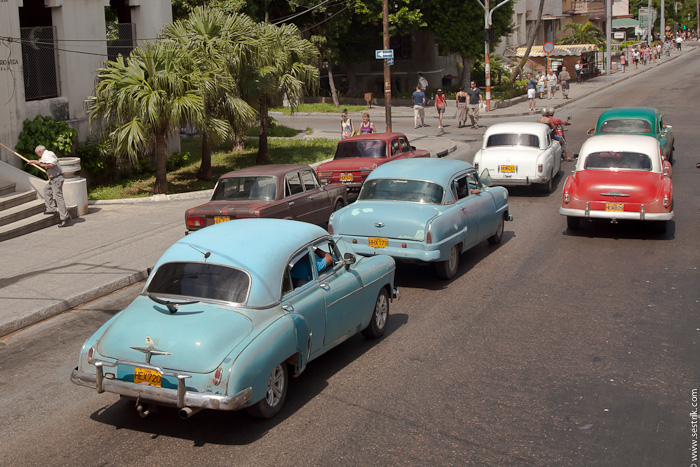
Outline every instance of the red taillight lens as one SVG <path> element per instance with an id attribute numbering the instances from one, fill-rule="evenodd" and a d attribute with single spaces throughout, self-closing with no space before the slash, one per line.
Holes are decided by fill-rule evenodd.
<path id="1" fill-rule="evenodd" d="M 320 171 L 322 172 L 317 172 L 318 179 L 331 178 L 332 174 L 332 172 Z"/>
<path id="2" fill-rule="evenodd" d="M 329 222 L 328 225 L 328 230 L 327 228 L 328 233 L 332 235 L 333 234 L 333 230 L 332 223 Z"/>
<path id="3" fill-rule="evenodd" d="M 189 216 L 187 217 L 186 218 L 186 226 L 189 227 L 194 227 L 196 228 L 201 227 L 205 227 L 206 225 L 205 217 L 201 216 Z"/>
<path id="4" fill-rule="evenodd" d="M 570 197 L 568 193 L 564 193 L 563 198 L 564 203 L 567 204 L 569 203 L 570 199 Z"/>
<path id="5" fill-rule="evenodd" d="M 94 347 L 92 347 L 88 350 L 87 357 L 88 363 L 92 363 L 92 361 L 95 351 Z"/>
<path id="6" fill-rule="evenodd" d="M 217 368 L 217 370 L 215 371 L 213 383 L 218 386 L 220 384 L 223 373 L 223 372 L 222 368 Z"/>
<path id="7" fill-rule="evenodd" d="M 538 164 L 538 172 L 541 173 L 542 173 L 543 169 L 543 165 L 542 164 Z"/>
<path id="8" fill-rule="evenodd" d="M 430 231 L 428 231 L 426 238 L 426 243 L 428 244 L 432 244 L 432 236 Z"/>
<path id="9" fill-rule="evenodd" d="M 668 197 L 664 197 L 663 200 L 663 204 L 664 208 L 668 208 L 670 205 L 670 201 Z"/>
<path id="10" fill-rule="evenodd" d="M 477 162 L 474 163 L 474 167 L 478 172 L 479 167 L 479 163 Z"/>

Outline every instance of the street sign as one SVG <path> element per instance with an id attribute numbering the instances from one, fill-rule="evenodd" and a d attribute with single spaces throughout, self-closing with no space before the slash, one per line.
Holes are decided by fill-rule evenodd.
<path id="1" fill-rule="evenodd" d="M 375 58 L 378 59 L 393 59 L 394 57 L 394 53 L 393 49 L 388 49 L 384 50 L 375 50 Z"/>
<path id="2" fill-rule="evenodd" d="M 394 58 L 388 58 L 387 61 L 387 66 L 392 66 L 394 63 Z"/>
<path id="3" fill-rule="evenodd" d="M 554 44 L 551 42 L 545 42 L 543 46 L 543 49 L 545 53 L 552 53 L 554 50 Z"/>

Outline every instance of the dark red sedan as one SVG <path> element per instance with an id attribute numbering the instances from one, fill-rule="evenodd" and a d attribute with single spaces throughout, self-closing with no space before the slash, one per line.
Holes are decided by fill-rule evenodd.
<path id="1" fill-rule="evenodd" d="M 251 167 L 225 174 L 218 181 L 211 199 L 208 203 L 187 210 L 185 215 L 187 231 L 194 231 L 220 222 L 244 218 L 272 218 L 293 219 L 325 226 L 332 212 L 344 206 L 347 202 L 347 188 L 341 184 L 321 185 L 313 169 L 306 165 L 280 164 Z"/>
<path id="2" fill-rule="evenodd" d="M 430 152 L 423 150 L 418 150 L 410 144 L 408 139 L 403 133 L 377 133 L 373 134 L 355 136 L 339 141 L 334 159 L 321 165 L 317 169 L 318 175 L 322 182 L 331 183 L 344 183 L 351 192 L 358 192 L 370 172 L 380 165 L 395 160 L 419 157 L 430 157 Z"/>

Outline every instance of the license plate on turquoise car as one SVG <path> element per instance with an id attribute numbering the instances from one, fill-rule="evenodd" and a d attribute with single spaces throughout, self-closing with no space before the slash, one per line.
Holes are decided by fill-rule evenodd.
<path id="1" fill-rule="evenodd" d="M 158 371 L 139 367 L 134 367 L 134 383 L 139 384 L 145 384 L 156 387 L 161 387 L 162 381 L 162 375 Z"/>
<path id="2" fill-rule="evenodd" d="M 388 238 L 369 237 L 369 246 L 375 248 L 384 248 L 388 247 Z"/>
<path id="3" fill-rule="evenodd" d="M 606 201 L 605 207 L 605 211 L 608 212 L 624 212 L 624 203 L 607 203 Z"/>

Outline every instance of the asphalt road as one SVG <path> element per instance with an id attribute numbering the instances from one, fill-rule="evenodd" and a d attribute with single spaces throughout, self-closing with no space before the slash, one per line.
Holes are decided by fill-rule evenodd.
<path id="1" fill-rule="evenodd" d="M 696 79 L 700 72 L 698 61 L 682 61 L 672 70 L 653 71 L 584 100 L 557 116 L 573 116 L 574 125 L 567 135 L 574 153 L 599 112 L 610 106 L 648 105 L 662 109 L 676 133 L 676 162 L 673 173 L 676 216 L 665 235 L 636 224 L 591 224 L 574 234 L 566 230 L 566 220 L 557 213 L 563 178 L 552 195 L 526 190 L 511 190 L 511 209 L 516 221 L 507 223 L 503 243 L 495 247 L 483 243 L 463 256 L 458 276 L 450 283 L 436 279 L 431 268 L 401 264 L 396 278 L 403 300 L 393 303 L 387 336 L 375 343 L 357 336 L 310 364 L 302 376 L 291 381 L 289 395 L 280 416 L 268 422 L 251 419 L 242 413 L 203 412 L 184 422 L 170 408 L 141 420 L 130 402 L 70 384 L 69 375 L 85 337 L 139 293 L 136 286 L 0 340 L 0 451 L 3 465 L 561 465 L 691 465 L 693 391 L 700 387 L 698 342 L 700 338 L 699 209 L 700 171 L 696 168 L 700 118 L 694 110 L 700 100 Z M 465 151 L 451 156 L 471 159 Z"/>

